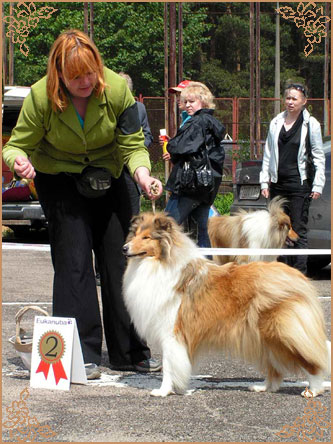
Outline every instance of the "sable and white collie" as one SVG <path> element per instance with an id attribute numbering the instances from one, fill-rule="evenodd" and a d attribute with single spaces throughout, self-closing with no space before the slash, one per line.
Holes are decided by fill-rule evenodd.
<path id="1" fill-rule="evenodd" d="M 248 212 L 241 210 L 234 215 L 228 216 L 218 216 L 210 218 L 208 222 L 208 232 L 212 248 L 282 248 L 288 243 L 294 242 L 298 240 L 298 236 L 291 227 L 291 222 L 289 217 L 282 209 L 287 200 L 276 196 L 269 204 L 267 209 Z M 231 256 L 218 255 L 213 257 L 214 261 L 219 264 L 223 264 L 234 261 L 238 263 L 246 263 L 254 261 L 272 261 L 277 259 L 277 256 L 257 256 L 253 255 Z"/>
<path id="2" fill-rule="evenodd" d="M 326 344 L 325 324 L 321 307 L 315 290 L 310 281 L 297 270 L 279 262 L 255 262 L 243 265 L 232 263 L 220 266 L 205 258 L 190 238 L 184 234 L 174 220 L 164 214 L 143 213 L 133 219 L 130 231 L 122 252 L 129 258 L 124 276 L 123 289 L 125 304 L 139 335 L 150 343 L 160 347 L 163 357 L 163 379 L 161 387 L 150 392 L 154 396 L 166 396 L 172 392 L 184 394 L 198 353 L 210 347 L 223 350 L 231 356 L 241 358 L 254 364 L 268 375 L 265 384 L 251 387 L 254 391 L 277 390 L 285 373 L 305 370 L 310 382 L 310 389 L 315 396 L 323 391 L 323 378 L 329 367 L 330 343 Z"/>

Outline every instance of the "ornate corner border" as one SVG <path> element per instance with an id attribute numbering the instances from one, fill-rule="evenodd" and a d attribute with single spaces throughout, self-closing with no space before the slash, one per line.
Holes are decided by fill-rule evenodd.
<path id="1" fill-rule="evenodd" d="M 20 45 L 20 50 L 24 56 L 28 57 L 29 49 L 25 42 L 32 29 L 36 27 L 41 19 L 48 20 L 57 9 L 50 6 L 40 7 L 38 10 L 33 2 L 26 2 L 19 0 L 17 4 L 13 9 L 13 15 L 4 16 L 2 21 L 8 24 L 8 31 L 5 35 L 10 38 L 14 44 L 17 43 Z"/>
<path id="2" fill-rule="evenodd" d="M 307 399 L 308 398 L 306 407 L 304 409 L 304 415 L 296 418 L 292 425 L 284 425 L 282 429 L 275 434 L 282 438 L 289 438 L 297 434 L 298 441 L 302 442 L 306 441 L 311 443 L 323 438 L 324 432 L 325 430 L 330 428 L 330 422 L 325 419 L 325 415 L 327 414 L 327 408 L 319 401 L 313 400 L 313 393 L 306 387 L 304 395 Z"/>
<path id="3" fill-rule="evenodd" d="M 36 417 L 29 415 L 29 409 L 26 403 L 26 401 L 30 395 L 27 387 L 20 393 L 20 397 L 19 401 L 13 401 L 10 407 L 6 408 L 7 417 L 2 424 L 3 427 L 9 429 L 10 441 L 27 442 L 35 442 L 38 435 L 47 439 L 53 438 L 56 434 L 49 425 L 40 425 Z"/>
<path id="4" fill-rule="evenodd" d="M 282 17 L 288 20 L 293 20 L 298 28 L 304 28 L 304 34 L 307 39 L 308 44 L 304 47 L 304 52 L 307 58 L 312 52 L 314 48 L 314 44 L 321 42 L 322 38 L 327 36 L 326 25 L 331 20 L 330 17 L 323 15 L 323 6 L 317 7 L 317 3 L 310 1 L 307 3 L 299 2 L 295 11 L 291 6 L 284 6 L 275 10 L 282 15 Z M 320 17 L 316 17 L 318 13 Z"/>

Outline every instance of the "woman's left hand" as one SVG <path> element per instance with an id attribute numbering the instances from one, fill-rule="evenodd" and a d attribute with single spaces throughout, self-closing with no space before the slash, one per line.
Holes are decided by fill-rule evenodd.
<path id="1" fill-rule="evenodd" d="M 312 192 L 310 195 L 310 196 L 312 199 L 316 199 L 320 198 L 321 194 L 317 192 Z"/>
<path id="2" fill-rule="evenodd" d="M 163 192 L 163 188 L 162 184 L 159 180 L 155 178 L 150 176 L 149 171 L 146 167 L 140 167 L 135 170 L 134 177 L 135 180 L 150 200 L 155 200 L 159 198 Z"/>

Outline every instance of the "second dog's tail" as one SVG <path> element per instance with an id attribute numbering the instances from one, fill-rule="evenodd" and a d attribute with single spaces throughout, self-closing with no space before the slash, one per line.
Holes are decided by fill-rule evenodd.
<path id="1" fill-rule="evenodd" d="M 271 215 L 276 215 L 282 211 L 284 211 L 284 207 L 287 203 L 288 201 L 287 199 L 280 196 L 275 196 L 268 204 L 268 210 Z"/>

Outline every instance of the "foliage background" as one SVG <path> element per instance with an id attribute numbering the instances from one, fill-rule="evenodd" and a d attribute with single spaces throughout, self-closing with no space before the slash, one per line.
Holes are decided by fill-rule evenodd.
<path id="1" fill-rule="evenodd" d="M 185 2 L 183 6 L 184 77 L 202 81 L 210 87 L 216 97 L 248 97 L 250 80 L 249 73 L 249 2 L 244 2 Z M 95 2 L 94 7 L 94 40 L 101 52 L 106 65 L 116 71 L 125 71 L 132 77 L 136 94 L 140 93 L 146 96 L 163 96 L 164 82 L 164 47 L 163 2 L 132 3 L 118 2 Z M 27 39 L 30 52 L 26 58 L 19 50 L 19 45 L 15 45 L 15 85 L 31 85 L 46 73 L 47 57 L 53 41 L 63 31 L 70 28 L 83 29 L 84 16 L 83 2 L 36 2 L 36 6 L 51 5 L 59 10 L 48 20 L 40 20 L 37 27 L 31 31 Z M 312 54 L 307 58 L 303 51 L 306 41 L 302 28 L 297 28 L 294 22 L 281 18 L 281 89 L 288 80 L 304 82 L 308 87 L 310 97 L 323 97 L 324 41 L 316 45 Z M 276 2 L 262 2 L 260 6 L 261 46 L 261 97 L 274 97 L 274 67 Z M 5 15 L 9 15 L 9 3 L 5 3 Z M 296 3 L 286 2 L 282 4 L 296 8 Z M 317 6 L 325 4 L 317 2 Z"/>

